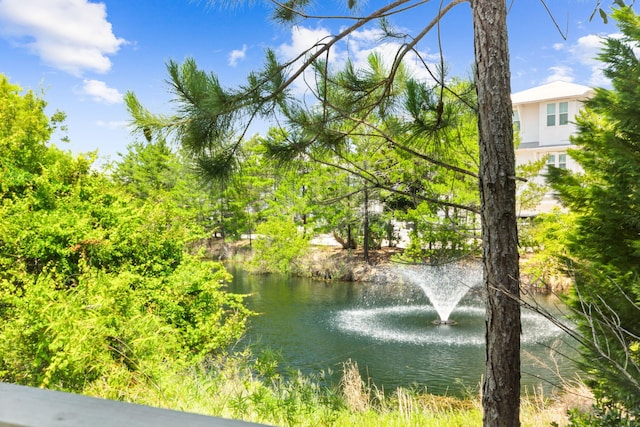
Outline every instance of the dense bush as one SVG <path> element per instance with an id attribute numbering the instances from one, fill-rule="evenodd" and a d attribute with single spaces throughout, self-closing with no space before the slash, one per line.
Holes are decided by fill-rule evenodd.
<path id="1" fill-rule="evenodd" d="M 257 237 L 253 244 L 255 254 L 251 262 L 251 268 L 258 272 L 281 273 L 290 273 L 295 270 L 295 264 L 305 252 L 309 244 L 308 237 L 302 233 L 294 222 L 284 217 L 275 216 L 258 225 L 256 231 Z"/>
<path id="2" fill-rule="evenodd" d="M 227 347 L 242 335 L 247 312 L 242 306 L 239 297 L 224 294 L 219 287 L 229 276 L 220 266 L 213 266 L 189 257 L 170 274 L 163 277 L 145 277 L 132 271 L 123 271 L 116 274 L 108 273 L 83 265 L 74 286 L 61 288 L 56 280 L 46 272 L 36 281 L 20 289 L 4 284 L 1 294 L 3 324 L 0 328 L 0 376 L 3 380 L 28 385 L 79 391 L 97 381 L 120 387 L 123 394 L 130 383 L 147 382 L 168 368 L 173 370 L 199 364 L 207 356 Z"/>
<path id="3" fill-rule="evenodd" d="M 48 387 L 72 391 L 111 390 L 101 394 L 116 398 L 130 398 L 128 390 L 143 383 L 152 388 L 159 377 L 199 365 L 208 357 L 224 350 L 242 336 L 249 311 L 242 306 L 241 297 L 224 292 L 223 285 L 231 278 L 220 264 L 205 262 L 185 252 L 185 244 L 203 234 L 193 219 L 193 212 L 178 203 L 182 194 L 173 195 L 164 188 L 152 188 L 148 191 L 163 191 L 160 198 L 146 192 L 143 199 L 127 191 L 104 174 L 91 171 L 92 155 L 75 157 L 50 145 L 48 140 L 53 129 L 44 113 L 45 103 L 30 93 L 24 95 L 0 76 L 0 118 L 0 150 L 1 173 L 0 204 L 0 380 L 41 387 Z"/>

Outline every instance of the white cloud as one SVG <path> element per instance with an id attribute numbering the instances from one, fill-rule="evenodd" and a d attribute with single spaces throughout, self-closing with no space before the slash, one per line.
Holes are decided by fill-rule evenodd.
<path id="1" fill-rule="evenodd" d="M 599 86 L 605 86 L 609 84 L 609 80 L 603 75 L 603 63 L 597 60 L 597 56 L 601 51 L 604 46 L 603 43 L 604 39 L 603 36 L 593 34 L 579 38 L 576 44 L 570 48 L 573 58 L 581 64 L 590 68 L 589 84 L 594 87 Z M 606 37 L 619 37 L 619 34 L 611 34 Z"/>
<path id="2" fill-rule="evenodd" d="M 546 79 L 543 83 L 547 83 L 557 81 L 574 82 L 574 77 L 573 75 L 574 71 L 571 67 L 562 65 L 558 65 L 547 68 L 551 73 Z"/>
<path id="3" fill-rule="evenodd" d="M 278 47 L 278 52 L 285 58 L 289 60 L 294 58 L 306 51 L 321 41 L 329 41 L 331 34 L 327 29 L 320 27 L 316 29 L 307 28 L 302 26 L 294 26 L 291 31 L 291 44 L 283 44 Z M 335 54 L 335 49 L 330 53 Z"/>
<path id="4" fill-rule="evenodd" d="M 579 78 L 592 86 L 606 86 L 610 82 L 604 77 L 602 69 L 603 65 L 597 58 L 603 47 L 603 40 L 607 37 L 619 37 L 619 34 L 611 34 L 606 36 L 595 34 L 591 34 L 579 38 L 573 43 L 569 44 L 557 43 L 553 45 L 553 49 L 559 52 L 563 52 L 563 57 L 557 64 L 548 68 L 550 74 L 545 80 L 545 82 L 555 81 L 559 80 L 572 82 L 576 80 L 576 74 L 582 74 L 580 70 L 586 70 L 586 75 Z"/>
<path id="5" fill-rule="evenodd" d="M 116 89 L 108 87 L 105 82 L 97 80 L 84 80 L 81 93 L 91 96 L 95 101 L 110 104 L 123 103 L 123 95 Z"/>
<path id="6" fill-rule="evenodd" d="M 108 55 L 114 55 L 126 41 L 113 35 L 111 23 L 107 19 L 106 6 L 102 3 L 92 3 L 87 0 L 0 0 L 0 22 L 2 26 L 1 32 L 3 36 L 12 40 L 19 46 L 25 47 L 38 56 L 48 65 L 80 77 L 86 70 L 102 73 L 109 71 L 112 65 Z"/>
<path id="7" fill-rule="evenodd" d="M 277 48 L 277 52 L 282 61 L 291 61 L 306 52 L 312 53 L 318 49 L 312 47 L 321 41 L 328 41 L 331 35 L 327 29 L 320 27 L 316 29 L 307 28 L 302 26 L 294 26 L 291 31 L 291 44 L 284 43 Z M 293 90 L 299 94 L 303 94 L 307 89 L 304 79 L 298 79 L 293 86 Z M 336 55 L 339 55 L 339 49 L 335 45 L 329 54 L 329 62 L 334 64 Z M 312 79 L 312 70 L 307 69 L 304 74 L 306 80 Z M 303 64 L 304 57 L 291 67 L 296 69 Z"/>
<path id="8" fill-rule="evenodd" d="M 240 60 L 244 60 L 246 56 L 247 47 L 244 43 L 241 50 L 232 50 L 230 54 L 229 55 L 229 65 L 233 67 L 235 67 Z"/>
<path id="9" fill-rule="evenodd" d="M 584 65 L 593 65 L 599 62 L 595 59 L 603 46 L 603 37 L 595 34 L 580 37 L 574 45 L 570 47 L 570 51 L 574 58 Z"/>
<path id="10" fill-rule="evenodd" d="M 110 130 L 128 130 L 130 125 L 130 122 L 126 121 L 108 121 L 98 120 L 95 124 L 99 127 L 106 128 Z"/>
<path id="11" fill-rule="evenodd" d="M 390 66 L 396 58 L 397 54 L 403 47 L 400 43 L 386 41 L 380 43 L 380 33 L 374 38 L 370 33 L 367 37 L 354 40 L 352 38 L 349 46 L 349 50 L 352 55 L 352 59 L 357 68 L 363 68 L 367 66 L 369 56 L 374 53 L 379 55 L 386 66 Z M 423 51 L 418 54 L 411 50 L 404 58 L 404 64 L 410 76 L 416 79 L 426 81 L 432 81 L 433 79 L 431 75 L 425 67 L 425 62 L 435 74 L 435 65 L 440 59 L 439 55 L 430 54 Z"/>
<path id="12" fill-rule="evenodd" d="M 382 42 L 382 33 L 376 29 L 366 29 L 353 32 L 344 42 L 334 45 L 328 55 L 323 58 L 328 60 L 329 65 L 335 70 L 343 69 L 348 58 L 352 61 L 356 69 L 368 67 L 368 58 L 371 53 L 378 53 L 386 66 L 390 66 L 401 48 L 400 43 L 392 42 Z M 320 27 L 314 29 L 296 25 L 291 31 L 291 42 L 280 45 L 277 50 L 281 60 L 289 61 L 294 59 L 305 52 L 312 53 L 318 48 L 310 49 L 315 45 L 328 42 L 332 36 L 328 29 Z M 431 76 L 426 70 L 422 61 L 415 52 L 411 51 L 405 57 L 405 65 L 411 76 L 418 79 L 431 80 Z M 420 52 L 420 57 L 432 65 L 435 58 L 439 59 L 438 55 L 431 55 L 426 52 Z M 301 79 L 295 84 L 296 92 L 303 93 L 307 88 Z M 311 70 L 305 73 L 308 82 L 311 77 Z M 296 63 L 291 67 L 296 70 Z M 298 67 L 302 60 L 298 60 Z"/>
<path id="13" fill-rule="evenodd" d="M 602 68 L 597 68 L 592 71 L 589 81 L 589 85 L 593 87 L 603 87 L 610 86 L 611 82 L 604 74 Z"/>

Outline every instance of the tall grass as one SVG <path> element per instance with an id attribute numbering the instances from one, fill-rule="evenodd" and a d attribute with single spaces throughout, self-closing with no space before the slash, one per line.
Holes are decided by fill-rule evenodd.
<path id="1" fill-rule="evenodd" d="M 375 426 L 466 427 L 483 425 L 480 398 L 477 394 L 462 398 L 434 395 L 401 387 L 391 394 L 385 393 L 361 377 L 357 364 L 350 361 L 343 363 L 342 381 L 334 386 L 328 385 L 328 376 L 323 373 L 313 376 L 306 376 L 296 372 L 284 372 L 275 366 L 277 355 L 268 352 L 255 356 L 245 353 L 210 361 L 207 366 L 185 372 L 167 370 L 166 374 L 154 379 L 154 385 L 151 389 L 143 384 L 133 385 L 125 390 L 112 390 L 105 384 L 96 383 L 87 393 L 98 396 L 119 399 L 142 404 L 279 426 L 309 426 L 364 427 Z M 567 387 L 563 394 L 545 396 L 540 392 L 524 397 L 522 404 L 522 426 L 529 427 L 550 425 L 567 426 L 567 410 L 577 407 L 586 408 L 590 405 L 588 388 L 578 382 Z"/>
<path id="2" fill-rule="evenodd" d="M 533 393 L 525 395 L 522 400 L 521 411 L 522 424 L 524 427 L 553 426 L 562 427 L 569 425 L 568 411 L 572 410 L 585 411 L 590 411 L 594 401 L 593 395 L 588 387 L 581 381 L 577 379 L 572 381 L 563 381 L 562 389 L 548 396 L 543 393 L 541 389 Z"/>

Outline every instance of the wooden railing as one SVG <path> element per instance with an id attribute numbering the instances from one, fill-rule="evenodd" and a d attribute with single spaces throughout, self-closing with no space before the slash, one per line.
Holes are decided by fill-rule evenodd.
<path id="1" fill-rule="evenodd" d="M 4 383 L 0 383 L 0 427 L 167 427 L 239 427 L 262 426 L 258 424 L 201 415 L 90 397 L 68 393 L 28 387 Z"/>

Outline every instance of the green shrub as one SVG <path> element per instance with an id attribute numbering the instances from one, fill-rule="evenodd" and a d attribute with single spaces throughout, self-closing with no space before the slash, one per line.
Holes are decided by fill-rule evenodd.
<path id="1" fill-rule="evenodd" d="M 4 282 L 0 298 L 4 313 L 0 331 L 0 378 L 5 381 L 40 387 L 47 387 L 79 392 L 99 381 L 121 389 L 123 393 L 132 384 L 140 382 L 149 384 L 169 366 L 173 369 L 199 365 L 208 356 L 224 350 L 242 336 L 249 312 L 242 306 L 240 297 L 226 293 L 220 288 L 230 275 L 218 264 L 205 263 L 189 256 L 173 273 L 163 278 L 147 277 L 126 271 L 115 274 L 106 273 L 84 266 L 74 287 L 62 287 L 46 274 L 29 286 L 18 288 Z"/>
<path id="2" fill-rule="evenodd" d="M 273 217 L 257 226 L 256 232 L 257 236 L 253 244 L 255 253 L 250 265 L 251 268 L 259 272 L 280 273 L 289 273 L 296 270 L 295 264 L 304 254 L 309 244 L 308 237 L 303 234 L 298 228 L 294 222 L 282 217 Z"/>

